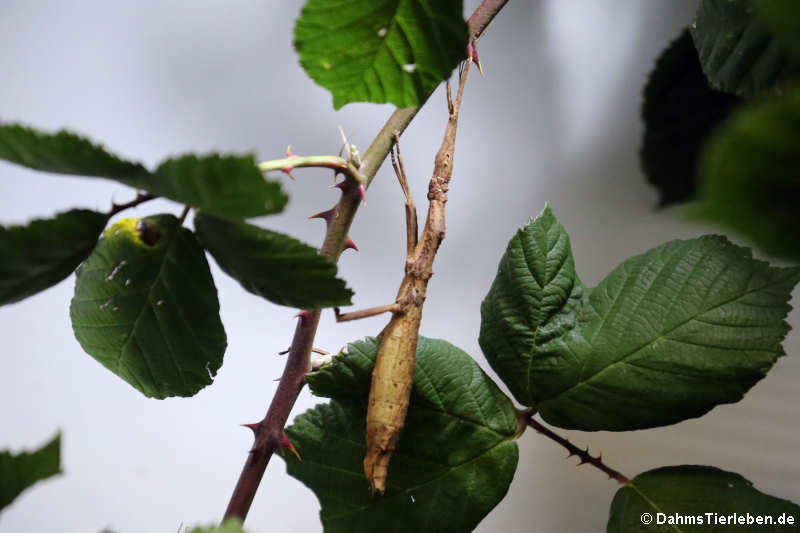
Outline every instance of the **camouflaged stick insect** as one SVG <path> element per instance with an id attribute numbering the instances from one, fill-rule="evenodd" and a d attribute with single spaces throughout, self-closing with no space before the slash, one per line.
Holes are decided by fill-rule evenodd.
<path id="1" fill-rule="evenodd" d="M 373 372 L 366 421 L 366 439 L 367 449 L 364 461 L 364 471 L 373 493 L 385 491 L 389 463 L 405 421 L 413 379 L 418 335 L 428 282 L 433 273 L 432 268 L 436 253 L 445 235 L 445 209 L 448 188 L 451 177 L 458 116 L 471 57 L 461 67 L 455 103 L 451 98 L 449 82 L 447 86 L 447 99 L 449 115 L 443 142 L 437 154 L 428 192 L 429 207 L 425 226 L 419 239 L 416 210 L 408 185 L 400 153 L 397 132 L 391 154 L 393 166 L 405 198 L 407 238 L 407 254 L 404 276 L 394 303 L 341 315 L 336 308 L 337 321 L 353 320 L 386 312 L 392 313 L 392 318 L 379 336 L 380 344 Z"/>

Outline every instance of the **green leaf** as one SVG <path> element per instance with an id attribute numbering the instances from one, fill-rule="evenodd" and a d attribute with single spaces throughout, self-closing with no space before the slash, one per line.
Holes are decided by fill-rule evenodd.
<path id="1" fill-rule="evenodd" d="M 39 481 L 61 473 L 60 464 L 60 434 L 57 434 L 50 442 L 34 452 L 24 452 L 14 455 L 7 451 L 0 452 L 0 509 L 5 508 L 21 493 L 27 488 Z"/>
<path id="2" fill-rule="evenodd" d="M 547 209 L 513 238 L 500 264 L 497 276 L 483 304 L 480 344 L 490 363 L 521 403 L 536 408 L 547 422 L 564 428 L 588 430 L 631 430 L 671 424 L 704 414 L 718 404 L 735 402 L 766 373 L 783 352 L 781 342 L 790 328 L 785 322 L 791 290 L 800 278 L 800 268 L 774 268 L 752 257 L 749 249 L 738 247 L 718 235 L 683 241 L 672 241 L 624 262 L 593 289 L 582 288 L 575 273 L 567 235 Z"/>
<path id="3" fill-rule="evenodd" d="M 54 134 L 49 134 L 18 124 L 0 124 L 0 158 L 37 170 L 61 174 L 81 175 L 114 179 L 133 186 L 139 179 L 148 176 L 147 170 L 139 163 L 126 161 L 107 151 L 101 145 L 95 144 L 85 138 L 65 130 L 61 130 Z"/>
<path id="4" fill-rule="evenodd" d="M 302 66 L 315 82 L 332 92 L 336 110 L 349 102 L 391 103 L 399 107 L 420 105 L 440 82 L 446 79 L 460 60 L 466 57 L 468 30 L 462 14 L 462 0 L 358 0 L 347 2 L 336 0 L 308 0 L 296 22 L 293 41 Z"/>
<path id="5" fill-rule="evenodd" d="M 64 279 L 91 253 L 108 219 L 107 214 L 86 210 L 77 209 L 58 214 L 53 219 L 37 219 L 24 226 L 0 227 L 0 305 L 16 302 L 52 286 Z"/>
<path id="6" fill-rule="evenodd" d="M 682 465 L 654 469 L 639 475 L 617 491 L 612 503 L 607 528 L 607 533 L 688 533 L 757 531 L 776 532 L 795 530 L 800 519 L 800 505 L 762 493 L 753 487 L 752 483 L 738 474 L 724 471 L 713 467 Z"/>
<path id="7" fill-rule="evenodd" d="M 560 338 L 576 326 L 576 317 L 585 289 L 576 274 L 568 235 L 547 204 L 541 214 L 512 238 L 498 268 L 498 273 L 488 294 L 481 306 L 482 321 L 479 342 L 490 363 L 512 392 L 517 400 L 526 405 L 533 405 L 548 393 L 546 377 L 549 373 L 555 382 L 550 394 L 556 394 L 561 388 L 558 382 L 562 374 L 570 370 L 569 362 L 551 358 L 543 366 L 538 363 L 538 349 Z M 539 391 L 534 390 L 534 384 L 545 388 Z"/>
<path id="8" fill-rule="evenodd" d="M 242 522 L 237 518 L 229 518 L 222 524 L 218 526 L 198 527 L 193 528 L 189 533 L 245 533 L 243 529 Z"/>
<path id="9" fill-rule="evenodd" d="M 386 494 L 378 497 L 370 496 L 363 469 L 366 406 L 372 369 L 377 352 L 377 341 L 370 338 L 350 344 L 326 367 L 308 376 L 308 382 L 314 394 L 332 397 L 331 403 L 318 406 L 297 417 L 286 433 L 303 458 L 300 462 L 284 452 L 288 472 L 311 488 L 320 500 L 322 521 L 326 532 L 362 532 L 383 531 L 452 532 L 471 531 L 505 495 L 515 472 L 518 456 L 516 441 L 517 417 L 510 401 L 468 355 L 445 341 L 420 337 L 410 406 L 404 428 L 390 466 Z"/>
<path id="10" fill-rule="evenodd" d="M 739 232 L 751 239 L 766 252 L 800 260 L 800 148 L 800 86 L 791 86 L 784 95 L 756 102 L 741 110 L 712 140 L 706 151 L 701 169 L 704 185 L 699 195 L 700 203 L 694 212 L 699 216 L 722 224 Z"/>
<path id="11" fill-rule="evenodd" d="M 694 195 L 697 179 L 697 162 L 701 147 L 711 131 L 726 118 L 740 99 L 732 95 L 711 89 L 703 72 L 690 34 L 686 29 L 660 56 L 644 90 L 644 102 L 642 110 L 645 130 L 640 156 L 641 166 L 649 182 L 659 190 L 661 206 L 685 200 Z"/>
<path id="12" fill-rule="evenodd" d="M 757 14 L 783 46 L 792 51 L 794 59 L 800 58 L 800 4 L 795 0 L 756 0 L 755 5 Z"/>
<path id="13" fill-rule="evenodd" d="M 239 282 L 245 290 L 278 304 L 307 309 L 346 305 L 351 303 L 352 291 L 347 288 L 344 281 L 336 277 L 337 269 L 336 265 L 318 253 L 316 249 L 281 233 L 277 233 L 248 224 L 220 219 L 206 214 L 199 214 L 194 218 L 198 239 L 213 256 L 223 270 Z"/>
<path id="14" fill-rule="evenodd" d="M 159 215 L 140 219 L 125 219 L 111 226 L 77 274 L 75 293 L 70 309 L 73 328 L 77 339 L 86 352 L 148 397 L 191 396 L 210 383 L 221 365 L 226 345 L 226 336 L 220 319 L 217 294 L 204 253 L 192 232 L 182 227 L 180 221 L 172 215 Z"/>
<path id="15" fill-rule="evenodd" d="M 222 217 L 239 218 L 248 218 L 277 213 L 283 210 L 289 198 L 282 192 L 280 183 L 266 180 L 258 168 L 252 155 L 240 156 L 224 156 L 213 154 L 204 156 L 187 155 L 166 160 L 155 171 L 152 177 L 142 187 L 154 194 L 172 199 Z"/>
<path id="16" fill-rule="evenodd" d="M 701 0 L 691 31 L 703 69 L 713 88 L 742 96 L 749 97 L 771 88 L 800 72 L 800 61 L 789 53 L 772 35 L 755 13 L 752 0 Z"/>
<path id="17" fill-rule="evenodd" d="M 167 159 L 152 173 L 140 164 L 124 161 L 84 138 L 66 131 L 48 134 L 17 124 L 0 125 L 0 158 L 38 170 L 55 173 L 108 178 L 122 183 L 220 216 L 240 219 L 272 214 L 282 211 L 288 200 L 279 183 L 265 179 L 258 168 L 252 155 L 237 156 L 213 154 L 202 156 L 188 155 Z"/>

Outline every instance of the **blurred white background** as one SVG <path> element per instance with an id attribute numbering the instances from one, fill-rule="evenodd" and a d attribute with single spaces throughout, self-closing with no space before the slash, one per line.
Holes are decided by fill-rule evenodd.
<path id="1" fill-rule="evenodd" d="M 487 365 L 478 347 L 479 308 L 509 237 L 548 201 L 571 235 L 577 268 L 583 281 L 592 286 L 622 260 L 665 241 L 714 231 L 685 221 L 674 211 L 655 211 L 656 195 L 638 170 L 640 93 L 655 57 L 691 19 L 696 1 L 644 2 L 633 0 L 511 1 L 479 44 L 487 78 L 472 77 L 465 98 L 448 210 L 448 234 L 437 259 L 422 326 L 423 335 L 448 339 Z M 291 46 L 291 30 L 302 1 L 194 1 L 4 0 L 0 5 L 0 120 L 25 122 L 49 131 L 65 126 L 87 135 L 123 155 L 153 165 L 166 156 L 191 151 L 255 151 L 260 159 L 278 159 L 289 142 L 299 154 L 329 154 L 339 151 L 338 124 L 363 150 L 391 112 L 391 107 L 354 103 L 334 113 L 330 95 L 304 76 Z M 0 308 L 3 370 L 0 374 L 0 448 L 38 447 L 59 428 L 63 431 L 63 475 L 27 491 L 0 516 L 0 532 L 97 532 L 106 526 L 120 533 L 176 532 L 181 524 L 212 523 L 222 515 L 252 439 L 238 424 L 262 418 L 284 364 L 278 353 L 290 344 L 295 310 L 272 305 L 244 291 L 212 263 L 230 346 L 215 383 L 191 399 L 148 400 L 84 353 L 73 337 L 67 313 L 75 278 L 20 303 Z M 629 476 L 666 464 L 707 464 L 741 473 L 766 493 L 800 501 L 798 386 L 800 335 L 790 332 L 786 357 L 738 404 L 716 408 L 706 417 L 666 428 L 622 434 L 562 432 Z M 530 431 L 520 439 L 520 466 L 506 499 L 480 524 L 478 531 L 602 532 L 616 485 L 588 466 L 578 468 L 559 446 Z M 356 292 L 355 308 L 390 302 L 401 279 L 404 250 L 402 195 L 387 164 L 379 174 L 350 232 L 362 251 L 344 253 L 339 270 Z M 0 224 L 17 224 L 75 206 L 103 209 L 132 197 L 132 191 L 109 181 L 46 175 L 0 163 Z M 251 532 L 320 531 L 317 500 L 307 488 L 285 474 L 284 462 L 276 456 L 270 464 L 246 525 Z M 297 182 L 285 181 L 292 200 L 286 212 L 257 222 L 318 245 L 324 225 L 305 216 L 330 207 L 338 197 L 326 172 L 296 171 Z M 444 96 L 438 91 L 402 139 L 405 161 L 421 214 L 428 178 L 446 119 Z M 315 344 L 330 351 L 383 328 L 385 317 L 338 325 L 327 311 Z M 180 211 L 178 205 L 159 200 L 123 216 Z M 317 401 L 304 390 L 293 413 L 301 413 Z M 479 3 L 466 1 L 467 15 Z"/>

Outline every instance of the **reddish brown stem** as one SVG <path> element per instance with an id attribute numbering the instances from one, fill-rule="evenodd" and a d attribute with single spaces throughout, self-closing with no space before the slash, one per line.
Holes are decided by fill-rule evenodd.
<path id="1" fill-rule="evenodd" d="M 584 450 L 580 449 L 565 438 L 557 434 L 533 418 L 531 414 L 525 417 L 526 423 L 535 430 L 561 445 L 569 451 L 568 457 L 575 455 L 580 459 L 578 465 L 586 464 L 590 464 L 621 484 L 627 484 L 631 481 L 628 477 L 604 464 L 601 455 L 595 457 L 589 454 L 588 447 Z"/>
<path id="2" fill-rule="evenodd" d="M 135 199 L 127 203 L 121 204 L 112 203 L 112 206 L 108 214 L 109 218 L 120 212 L 126 209 L 138 206 L 138 205 L 156 198 L 157 197 L 148 193 L 138 193 Z"/>
<path id="3" fill-rule="evenodd" d="M 266 415 L 260 423 L 249 425 L 255 434 L 255 441 L 235 487 L 223 519 L 238 517 L 244 522 L 272 454 L 281 445 L 284 427 L 310 368 L 310 355 L 320 316 L 320 310 L 303 311 L 296 328 L 282 377 Z M 321 250 L 322 255 L 336 262 L 344 248 L 349 230 L 362 199 L 356 181 L 350 180 L 350 186 L 342 187 L 342 195 L 332 215 Z M 387 121 L 372 143 L 362 159 L 363 164 L 359 169 L 368 187 L 391 148 L 396 134 L 402 133 L 420 109 L 421 105 L 396 110 Z M 484 0 L 467 22 L 472 40 L 477 39 L 508 0 Z"/>

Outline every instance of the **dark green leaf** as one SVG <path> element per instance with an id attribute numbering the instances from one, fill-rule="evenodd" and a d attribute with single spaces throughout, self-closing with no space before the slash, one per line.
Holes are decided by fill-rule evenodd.
<path id="1" fill-rule="evenodd" d="M 781 44 L 792 51 L 794 59 L 798 59 L 800 55 L 800 3 L 795 0 L 756 0 L 755 4 L 757 13 Z"/>
<path id="2" fill-rule="evenodd" d="M 16 302 L 54 285 L 68 276 L 92 251 L 108 219 L 107 214 L 77 209 L 56 215 L 53 219 L 35 219 L 25 226 L 0 227 L 0 305 Z"/>
<path id="3" fill-rule="evenodd" d="M 691 31 L 703 69 L 713 88 L 742 96 L 749 97 L 771 88 L 800 72 L 800 62 L 795 58 L 776 40 L 755 13 L 752 0 L 701 0 Z"/>
<path id="4" fill-rule="evenodd" d="M 142 219 L 125 219 L 111 226 L 83 266 L 77 272 L 76 288 L 70 311 L 74 332 L 83 349 L 102 364 L 149 397 L 191 396 L 210 383 L 221 365 L 226 345 L 226 336 L 220 319 L 217 294 L 204 253 L 192 232 L 182 227 L 178 219 L 171 215 L 159 215 Z"/>
<path id="5" fill-rule="evenodd" d="M 24 452 L 14 455 L 7 451 L 0 452 L 0 510 L 8 505 L 23 491 L 38 481 L 48 478 L 61 473 L 60 464 L 60 434 L 57 434 L 50 442 L 34 452 Z"/>
<path id="6" fill-rule="evenodd" d="M 399 107 L 420 105 L 437 85 L 449 76 L 452 70 L 466 55 L 468 32 L 462 13 L 462 0 L 358 0 L 347 2 L 336 0 L 308 0 L 296 22 L 294 33 L 294 45 L 299 55 L 301 65 L 312 79 L 332 93 L 336 110 L 349 102 L 391 103 Z"/>
<path id="7" fill-rule="evenodd" d="M 512 238 L 498 268 L 498 273 L 488 294 L 481 306 L 482 321 L 479 342 L 490 363 L 512 392 L 517 400 L 526 405 L 533 405 L 548 394 L 547 374 L 552 374 L 553 386 L 549 393 L 554 394 L 561 388 L 560 381 L 571 366 L 569 362 L 549 357 L 546 365 L 539 365 L 536 360 L 545 355 L 539 353 L 539 347 L 558 339 L 576 326 L 577 314 L 585 289 L 576 275 L 568 234 L 553 215 L 549 206 L 545 206 L 541 214 Z"/>
<path id="8" fill-rule="evenodd" d="M 325 531 L 351 533 L 381 531 L 452 532 L 471 531 L 505 495 L 517 465 L 518 453 L 516 442 L 517 418 L 511 402 L 464 352 L 444 341 L 420 337 L 410 408 L 400 440 L 391 462 L 386 493 L 378 497 L 370 496 L 363 470 L 366 404 L 377 345 L 375 338 L 351 344 L 326 367 L 308 376 L 308 381 L 313 393 L 333 398 L 329 404 L 318 406 L 297 417 L 286 433 L 303 458 L 301 462 L 284 453 L 289 474 L 299 479 L 313 490 L 321 502 L 321 516 Z"/>
<path id="9" fill-rule="evenodd" d="M 0 158 L 34 169 L 54 173 L 80 175 L 109 178 L 134 186 L 137 180 L 148 175 L 147 171 L 141 164 L 123 160 L 105 150 L 101 145 L 94 144 L 85 138 L 64 130 L 51 134 L 43 133 L 37 130 L 17 124 L 1 124 L 0 129 Z"/>
<path id="10" fill-rule="evenodd" d="M 725 225 L 747 236 L 768 253 L 800 260 L 800 86 L 793 86 L 783 95 L 756 102 L 741 110 L 713 139 L 705 153 L 701 171 L 704 186 L 699 195 L 701 201 L 695 212 L 702 217 Z"/>
<path id="11" fill-rule="evenodd" d="M 144 183 L 141 187 L 156 195 L 163 196 L 219 216 L 234 218 L 248 218 L 271 214 L 282 211 L 288 200 L 279 183 L 266 180 L 256 165 L 252 155 L 240 156 L 224 156 L 214 154 L 200 157 L 192 155 L 187 155 L 167 160 L 158 167 L 148 182 Z"/>
<path id="12" fill-rule="evenodd" d="M 212 254 L 223 270 L 234 278 L 248 291 L 278 304 L 306 309 L 348 305 L 353 292 L 346 288 L 345 282 L 336 277 L 337 269 L 336 265 L 318 253 L 317 249 L 307 245 L 288 236 L 244 223 L 225 220 L 199 213 L 194 220 L 198 238 L 205 248 Z"/>
<path id="13" fill-rule="evenodd" d="M 242 527 L 242 522 L 237 518 L 229 518 L 222 524 L 218 526 L 198 527 L 192 529 L 189 533 L 245 533 Z"/>
<path id="14" fill-rule="evenodd" d="M 109 178 L 156 195 L 165 197 L 220 216 L 240 219 L 272 214 L 282 211 L 288 200 L 279 183 L 265 179 L 256 164 L 252 155 L 239 156 L 214 154 L 202 156 L 186 155 L 166 160 L 152 173 L 139 164 L 121 160 L 98 145 L 72 133 L 61 131 L 55 134 L 48 134 L 16 124 L 0 125 L 0 158 L 38 170 L 57 173 Z"/>
<path id="15" fill-rule="evenodd" d="M 515 236 L 501 262 L 498 274 L 483 304 L 480 343 L 490 363 L 521 403 L 536 408 L 545 420 L 560 427 L 588 430 L 631 430 L 670 424 L 701 415 L 719 404 L 738 401 L 768 371 L 783 351 L 781 343 L 790 328 L 785 322 L 791 290 L 800 278 L 800 268 L 775 268 L 753 259 L 749 249 L 737 247 L 718 235 L 667 243 L 622 263 L 594 289 L 582 288 L 575 274 L 567 235 L 547 209 Z"/>
<path id="16" fill-rule="evenodd" d="M 697 161 L 701 146 L 713 128 L 725 119 L 739 99 L 732 95 L 711 89 L 703 72 L 690 34 L 687 29 L 660 56 L 644 90 L 644 102 L 642 112 L 645 128 L 643 143 L 640 154 L 642 168 L 649 182 L 659 190 L 661 206 L 685 200 L 695 193 Z"/>
<path id="17" fill-rule="evenodd" d="M 611 505 L 609 521 L 607 527 L 607 533 L 671 533 L 740 532 L 744 531 L 775 532 L 796 531 L 800 522 L 800 506 L 786 500 L 767 495 L 755 489 L 748 480 L 737 474 L 706 466 L 682 465 L 655 469 L 636 476 L 631 482 L 618 490 Z"/>

